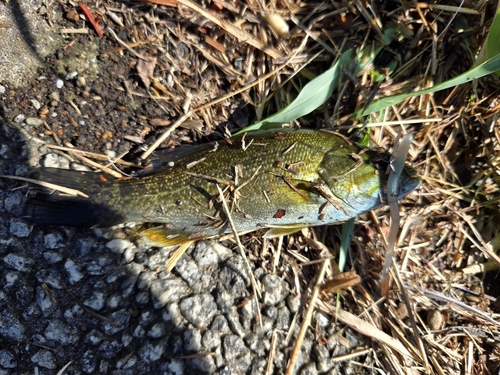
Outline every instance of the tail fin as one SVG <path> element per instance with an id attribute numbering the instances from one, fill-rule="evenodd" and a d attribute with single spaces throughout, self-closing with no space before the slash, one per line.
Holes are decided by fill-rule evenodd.
<path id="1" fill-rule="evenodd" d="M 114 178 L 100 173 L 69 170 L 53 168 L 44 168 L 34 171 L 30 178 L 81 191 L 90 197 L 86 198 L 75 196 L 67 196 L 52 192 L 45 188 L 35 187 L 29 191 L 28 196 L 23 206 L 22 219 L 31 224 L 50 226 L 71 226 L 90 227 L 98 225 L 103 226 L 110 226 L 126 221 L 106 205 L 96 201 L 95 197 L 102 192 L 107 183 L 112 182 Z"/>

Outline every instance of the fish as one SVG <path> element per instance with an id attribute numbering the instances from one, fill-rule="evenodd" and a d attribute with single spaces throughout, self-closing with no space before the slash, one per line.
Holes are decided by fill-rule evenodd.
<path id="1" fill-rule="evenodd" d="M 140 233 L 147 243 L 157 246 L 173 246 L 192 240 L 216 237 L 231 232 L 230 218 L 238 234 L 264 229 L 268 238 L 289 234 L 307 227 L 340 223 L 386 204 L 388 172 L 391 167 L 391 155 L 384 151 L 360 145 L 333 131 L 301 129 L 280 129 L 247 134 L 222 141 L 184 148 L 162 165 L 139 177 L 117 179 L 102 172 L 90 172 L 53 168 L 37 168 L 30 178 L 75 190 L 80 194 L 72 195 L 34 186 L 30 188 L 23 206 L 22 217 L 28 223 L 42 226 L 109 227 L 123 223 L 152 223 L 156 225 Z M 396 193 L 399 200 L 414 190 L 421 183 L 413 168 L 405 166 Z M 229 212 L 225 211 L 217 185 L 222 189 Z"/>

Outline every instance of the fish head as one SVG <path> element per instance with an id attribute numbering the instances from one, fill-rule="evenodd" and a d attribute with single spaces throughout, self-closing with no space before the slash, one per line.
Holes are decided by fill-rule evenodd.
<path id="1" fill-rule="evenodd" d="M 357 214 L 365 212 L 387 202 L 387 185 L 389 173 L 391 166 L 391 158 L 389 154 L 371 150 L 355 153 L 350 149 L 332 150 L 325 155 L 318 169 L 318 174 L 337 199 L 343 202 L 350 212 Z M 419 185 L 420 180 L 413 168 L 406 165 L 398 181 L 397 199 L 402 198 L 412 192 Z"/>

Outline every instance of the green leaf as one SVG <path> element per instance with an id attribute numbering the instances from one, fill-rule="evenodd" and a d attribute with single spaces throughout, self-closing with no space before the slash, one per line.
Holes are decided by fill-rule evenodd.
<path id="1" fill-rule="evenodd" d="M 494 18 L 488 35 L 486 44 L 487 56 L 489 58 L 496 56 L 500 53 L 500 42 L 499 44 L 500 36 L 500 8 L 499 8 Z M 496 70 L 495 74 L 500 77 L 500 70 Z"/>
<path id="2" fill-rule="evenodd" d="M 442 90 L 457 86 L 462 84 L 482 77 L 500 70 L 500 53 L 492 58 L 458 76 L 427 89 L 421 90 L 416 92 L 399 94 L 374 101 L 369 107 L 364 110 L 359 111 L 356 115 L 357 117 L 366 116 L 374 112 L 380 111 L 389 107 L 400 103 L 410 97 L 433 93 Z"/>
<path id="3" fill-rule="evenodd" d="M 262 129 L 267 129 L 281 127 L 282 124 L 290 122 L 311 112 L 326 102 L 330 97 L 335 89 L 339 86 L 343 68 L 348 68 L 353 59 L 353 51 L 350 49 L 342 54 L 339 60 L 329 69 L 306 84 L 294 101 L 275 114 L 252 125 L 235 134 Z"/>

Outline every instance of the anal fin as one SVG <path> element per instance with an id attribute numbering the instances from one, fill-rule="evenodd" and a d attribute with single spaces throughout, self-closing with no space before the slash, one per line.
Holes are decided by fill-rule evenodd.
<path id="1" fill-rule="evenodd" d="M 199 240 L 208 237 L 203 235 L 203 233 L 196 234 L 192 234 L 184 232 L 178 229 L 173 229 L 162 226 L 157 227 L 153 227 L 141 232 L 140 235 L 144 240 L 146 242 L 151 246 L 166 247 L 179 245 L 188 242 Z"/>

